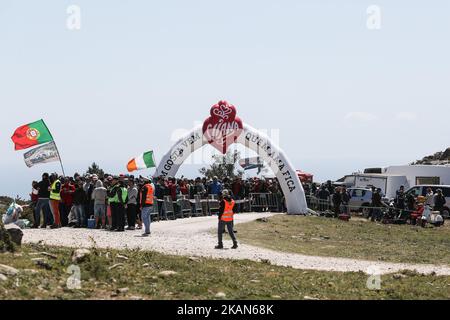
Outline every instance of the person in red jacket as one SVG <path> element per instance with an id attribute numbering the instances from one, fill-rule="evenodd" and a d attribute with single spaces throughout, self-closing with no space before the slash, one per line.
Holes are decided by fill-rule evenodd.
<path id="1" fill-rule="evenodd" d="M 68 216 L 70 212 L 73 205 L 73 195 L 75 191 L 75 185 L 73 184 L 69 178 L 65 178 L 61 190 L 61 200 L 60 205 L 61 219 L 61 223 L 63 227 L 68 225 Z"/>

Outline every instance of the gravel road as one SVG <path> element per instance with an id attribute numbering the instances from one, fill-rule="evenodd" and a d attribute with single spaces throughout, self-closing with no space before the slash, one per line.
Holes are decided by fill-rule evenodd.
<path id="1" fill-rule="evenodd" d="M 35 243 L 42 241 L 48 245 L 62 246 L 79 248 L 81 247 L 88 248 L 92 246 L 94 240 L 97 246 L 101 248 L 109 248 L 122 249 L 126 248 L 156 251 L 166 254 L 229 259 L 247 259 L 257 261 L 266 260 L 275 265 L 288 266 L 299 269 L 347 272 L 356 272 L 361 271 L 367 273 L 375 272 L 380 274 L 393 273 L 402 270 L 414 270 L 418 272 L 428 274 L 434 272 L 438 275 L 450 275 L 450 266 L 420 265 L 380 262 L 341 258 L 310 256 L 279 252 L 240 243 L 239 250 L 215 250 L 214 246 L 218 243 L 216 237 L 210 233 L 212 229 L 217 228 L 217 217 L 199 217 L 193 218 L 159 222 L 153 223 L 151 227 L 152 233 L 150 237 L 140 237 L 142 231 L 112 232 L 97 230 L 64 228 L 55 230 L 28 229 L 24 231 L 23 243 Z M 235 223 L 238 224 L 273 215 L 269 213 L 249 213 L 236 215 Z M 232 246 L 231 240 L 225 239 L 224 244 L 227 249 Z M 237 236 L 239 241 L 239 232 Z"/>

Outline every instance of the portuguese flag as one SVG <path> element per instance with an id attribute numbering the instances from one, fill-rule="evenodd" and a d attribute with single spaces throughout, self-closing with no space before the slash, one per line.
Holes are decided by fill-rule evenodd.
<path id="1" fill-rule="evenodd" d="M 53 141 L 53 138 L 51 134 L 43 120 L 41 120 L 22 126 L 16 129 L 16 130 L 11 138 L 15 145 L 15 150 L 21 150 L 25 149 L 41 144 Z"/>
<path id="2" fill-rule="evenodd" d="M 156 167 L 153 151 L 149 151 L 129 161 L 127 168 L 128 171 L 131 172 L 138 170 L 141 170 L 149 168 Z"/>

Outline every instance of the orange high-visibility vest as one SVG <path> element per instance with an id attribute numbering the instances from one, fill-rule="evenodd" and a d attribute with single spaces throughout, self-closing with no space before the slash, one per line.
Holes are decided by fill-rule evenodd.
<path id="1" fill-rule="evenodd" d="M 234 200 L 228 201 L 225 200 L 225 206 L 223 215 L 221 216 L 221 220 L 225 222 L 229 222 L 233 221 L 234 212 L 233 210 L 235 203 L 235 201 Z"/>
<path id="2" fill-rule="evenodd" d="M 147 192 L 145 202 L 146 205 L 153 205 L 154 203 L 154 193 L 153 186 L 151 184 L 147 184 L 143 187 L 147 189 Z"/>

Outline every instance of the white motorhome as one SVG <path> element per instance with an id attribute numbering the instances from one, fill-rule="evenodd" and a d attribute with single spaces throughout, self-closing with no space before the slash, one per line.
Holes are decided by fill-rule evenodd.
<path id="1" fill-rule="evenodd" d="M 405 166 L 391 166 L 383 169 L 385 174 L 401 175 L 405 176 L 407 180 L 409 185 L 408 187 L 412 187 L 416 185 L 450 185 L 450 165 L 407 165 Z"/>
<path id="2" fill-rule="evenodd" d="M 404 186 L 406 190 L 417 185 L 450 185 L 450 165 L 405 165 L 403 166 L 392 166 L 384 168 L 375 168 L 367 169 L 362 173 L 355 173 L 351 175 L 348 175 L 338 181 L 341 182 L 349 187 L 369 187 L 373 186 L 381 189 L 384 195 L 388 198 L 394 198 L 400 186 Z"/>

